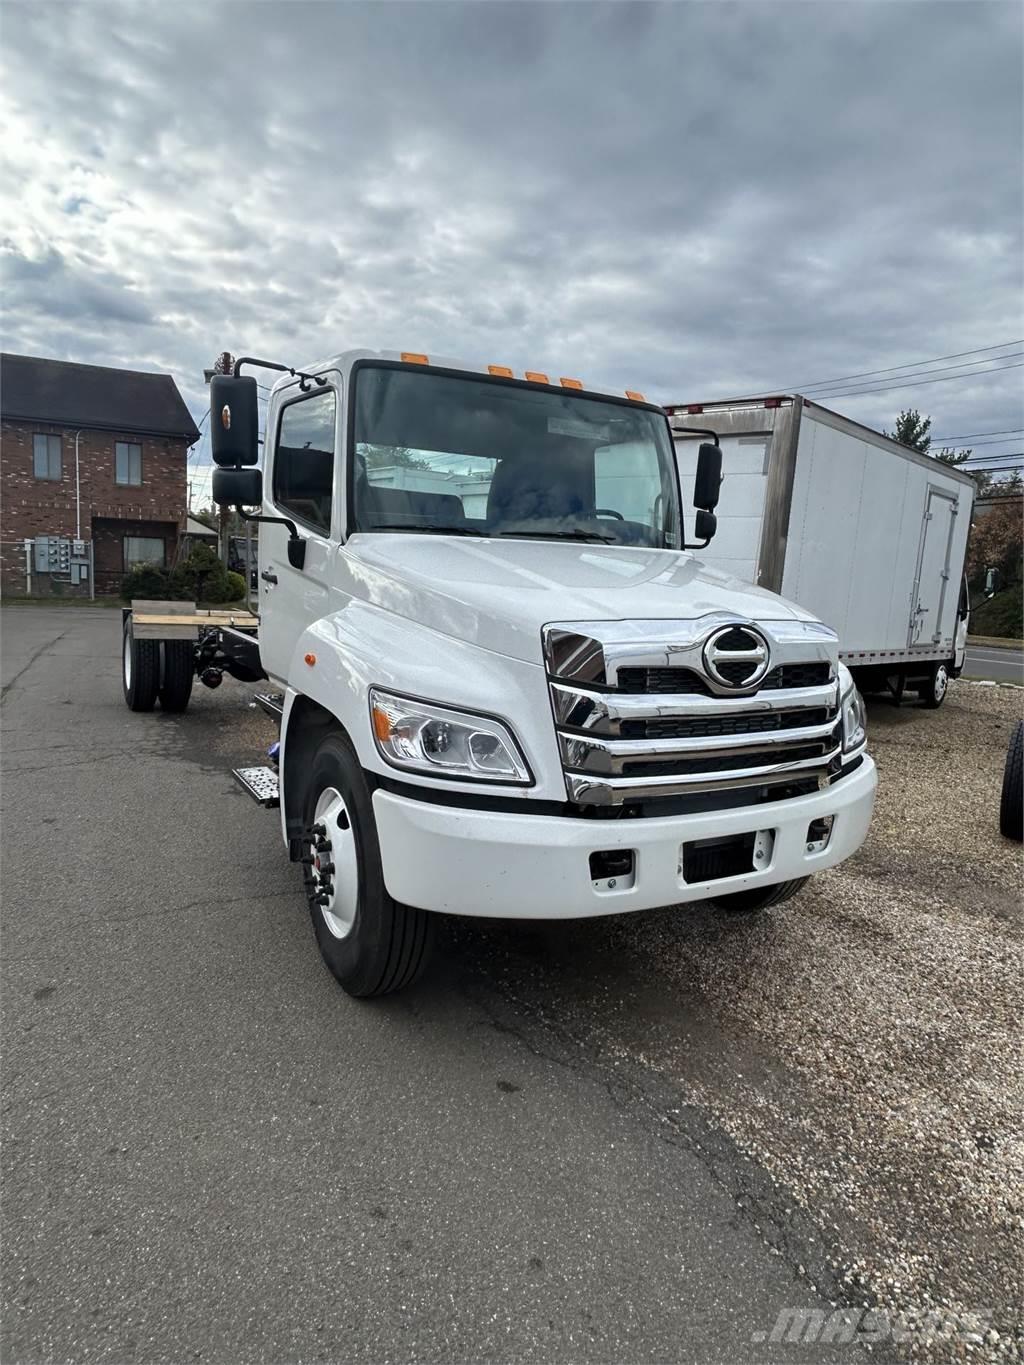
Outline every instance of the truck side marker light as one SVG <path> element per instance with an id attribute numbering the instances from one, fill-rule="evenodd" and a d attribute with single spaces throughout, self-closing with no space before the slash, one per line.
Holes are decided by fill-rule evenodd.
<path id="1" fill-rule="evenodd" d="M 496 376 L 514 378 L 514 372 L 510 367 L 499 365 L 489 364 L 487 368 L 489 373 Z"/>
<path id="2" fill-rule="evenodd" d="M 534 383 L 549 384 L 549 377 L 545 373 L 526 370 L 525 375 L 526 380 Z"/>
<path id="3" fill-rule="evenodd" d="M 427 355 L 421 353 L 401 352 L 401 360 L 406 363 L 412 363 L 426 365 L 430 363 Z"/>
<path id="4" fill-rule="evenodd" d="M 577 379 L 561 377 L 560 382 L 561 386 L 567 388 L 579 390 L 583 390 L 583 382 Z"/>
<path id="5" fill-rule="evenodd" d="M 304 657 L 304 662 L 309 666 L 314 666 L 316 662 L 316 655 L 313 653 L 307 653 Z"/>

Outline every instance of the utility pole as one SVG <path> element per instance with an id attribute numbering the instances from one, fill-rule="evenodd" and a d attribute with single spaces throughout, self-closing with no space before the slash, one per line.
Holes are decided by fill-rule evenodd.
<path id="1" fill-rule="evenodd" d="M 230 568 L 229 562 L 230 554 L 230 527 L 231 521 L 230 508 L 223 506 L 218 509 L 219 544 L 220 557 L 226 569 Z M 226 351 L 218 355 L 212 372 L 206 372 L 208 380 L 211 373 L 229 375 L 233 373 L 234 363 L 234 357 Z M 215 418 L 211 412 L 211 424 Z"/>

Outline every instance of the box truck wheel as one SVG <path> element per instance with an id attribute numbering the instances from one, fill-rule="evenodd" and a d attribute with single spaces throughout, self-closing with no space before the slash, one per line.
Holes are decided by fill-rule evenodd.
<path id="1" fill-rule="evenodd" d="M 805 877 L 785 882 L 722 896 L 710 898 L 711 903 L 717 908 L 734 912 L 749 912 L 758 911 L 784 902 L 796 895 L 809 879 Z"/>
<path id="2" fill-rule="evenodd" d="M 1006 837 L 1020 841 L 1024 840 L 1024 722 L 1019 721 L 1011 737 L 1005 764 L 1000 803 L 1000 831 Z"/>
<path id="3" fill-rule="evenodd" d="M 949 672 L 947 663 L 941 662 L 933 665 L 926 683 L 917 689 L 918 695 L 926 707 L 935 709 L 942 705 L 947 693 L 949 680 Z"/>
<path id="4" fill-rule="evenodd" d="M 130 615 L 123 625 L 122 678 L 124 696 L 129 709 L 137 712 L 153 710 L 159 684 L 160 661 L 158 640 L 135 640 Z"/>
<path id="5" fill-rule="evenodd" d="M 330 970 L 348 993 L 359 998 L 382 995 L 409 985 L 421 973 L 427 961 L 433 937 L 432 914 L 396 903 L 386 891 L 369 785 L 349 740 L 338 731 L 324 737 L 311 762 L 304 806 L 303 862 L 306 891 L 318 946 Z"/>
<path id="6" fill-rule="evenodd" d="M 159 696 L 161 707 L 169 712 L 183 712 L 187 707 L 190 697 L 195 669 L 194 660 L 194 647 L 190 641 L 165 641 L 162 645 L 163 656 Z"/>

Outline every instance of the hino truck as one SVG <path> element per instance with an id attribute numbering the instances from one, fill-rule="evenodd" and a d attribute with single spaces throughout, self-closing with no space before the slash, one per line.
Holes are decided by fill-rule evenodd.
<path id="1" fill-rule="evenodd" d="M 687 427 L 711 423 L 720 434 L 725 476 L 716 542 L 706 553 L 706 561 L 796 601 L 837 631 L 841 660 L 849 666 L 862 692 L 890 690 L 898 701 L 908 686 L 927 707 L 939 707 L 964 664 L 969 614 L 964 566 L 976 484 L 968 475 L 798 395 L 668 405 L 683 482 L 694 471 L 701 436 Z"/>
<path id="2" fill-rule="evenodd" d="M 722 452 L 714 431 L 702 431 L 688 492 L 697 511 L 686 517 L 667 413 L 635 391 L 603 392 L 574 379 L 405 353 L 347 352 L 297 370 L 246 357 L 210 382 L 215 501 L 259 521 L 259 619 L 152 602 L 124 611 L 123 690 L 132 709 L 185 709 L 194 675 L 214 686 L 225 671 L 245 681 L 270 680 L 257 699 L 280 720 L 277 762 L 239 771 L 240 781 L 265 804 L 279 806 L 283 846 L 302 871 L 316 939 L 328 965 L 346 991 L 365 998 L 403 987 L 423 970 L 436 914 L 543 919 L 598 916 L 709 900 L 723 911 L 754 911 L 780 903 L 862 845 L 872 814 L 877 772 L 866 750 L 865 711 L 833 630 L 807 610 L 698 557 L 715 535 Z M 270 393 L 260 467 L 256 377 L 241 371 L 261 366 L 283 371 Z"/>

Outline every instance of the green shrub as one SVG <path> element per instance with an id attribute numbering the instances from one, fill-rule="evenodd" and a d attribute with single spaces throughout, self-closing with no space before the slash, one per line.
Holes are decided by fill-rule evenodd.
<path id="1" fill-rule="evenodd" d="M 229 595 L 225 600 L 230 602 L 239 601 L 245 598 L 246 594 L 246 588 L 245 579 L 243 575 L 233 571 L 229 571 L 227 575 Z"/>
<path id="2" fill-rule="evenodd" d="M 199 602 L 218 603 L 231 600 L 232 592 L 228 579 L 228 572 L 213 549 L 205 545 L 197 545 L 191 553 L 170 575 L 171 585 L 180 596 Z"/>
<path id="3" fill-rule="evenodd" d="M 1021 583 L 1017 583 L 997 593 L 991 598 L 972 605 L 969 627 L 971 635 L 1021 639 L 1024 634 L 1021 623 L 1024 616 L 1024 596 Z"/>
<path id="4" fill-rule="evenodd" d="M 129 602 L 134 599 L 170 600 L 180 598 L 183 594 L 173 589 L 168 571 L 153 564 L 140 564 L 133 567 L 123 578 L 121 588 L 121 598 Z"/>

